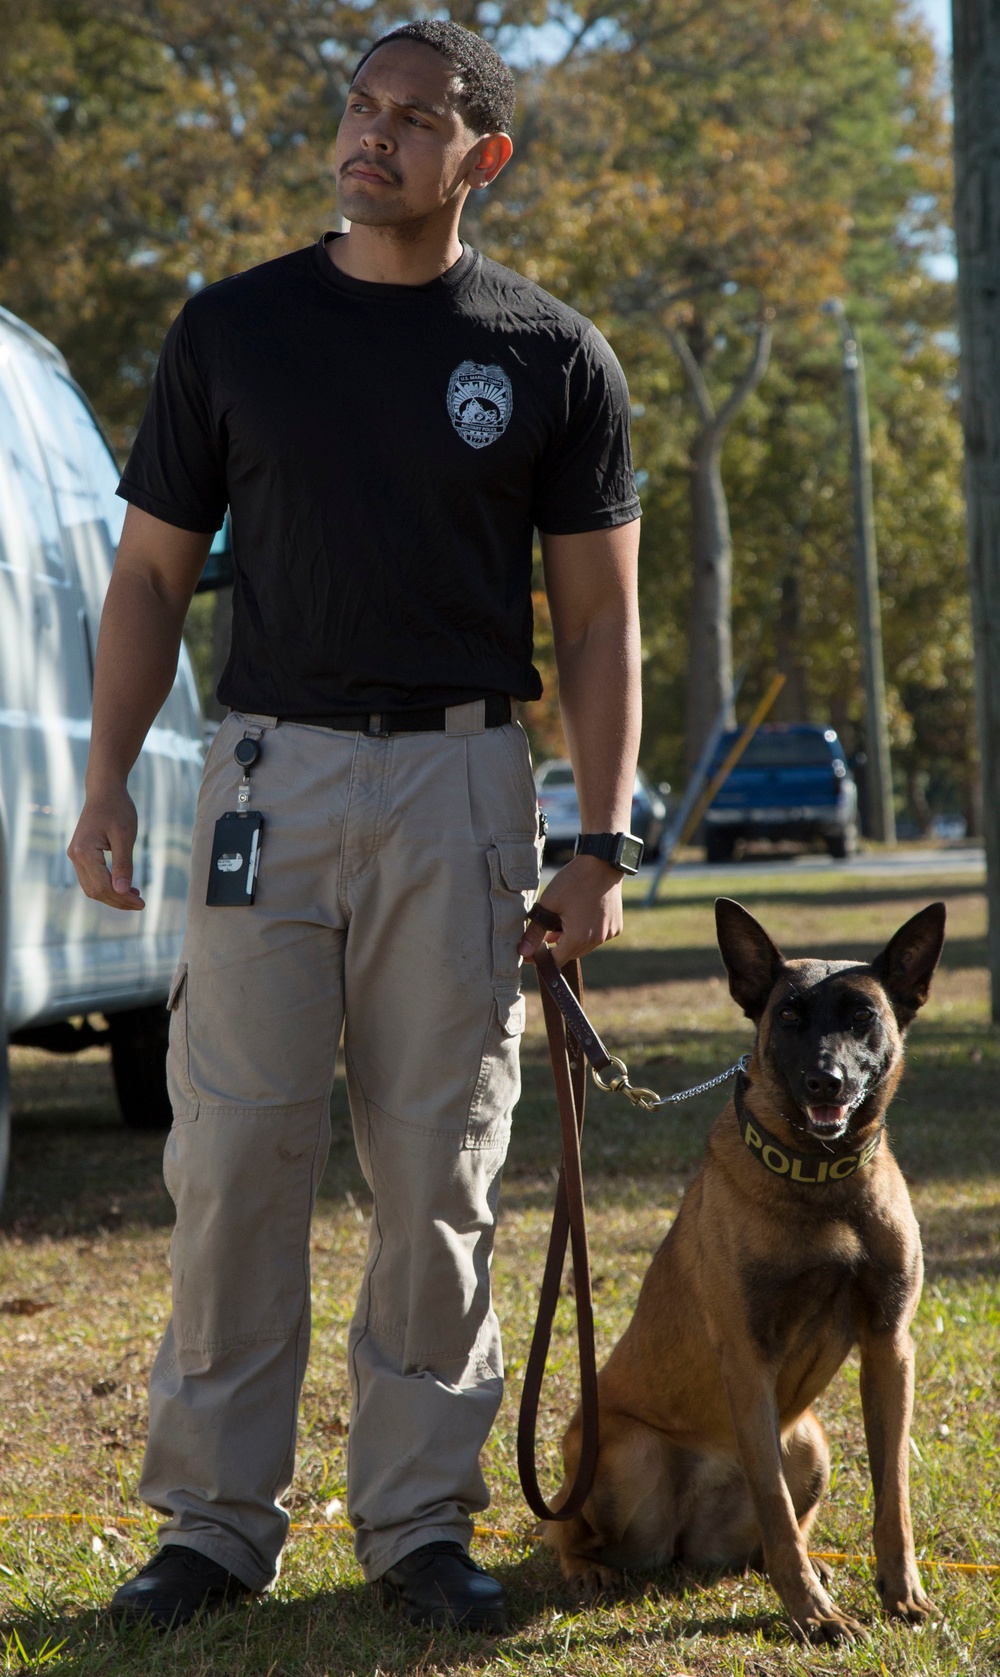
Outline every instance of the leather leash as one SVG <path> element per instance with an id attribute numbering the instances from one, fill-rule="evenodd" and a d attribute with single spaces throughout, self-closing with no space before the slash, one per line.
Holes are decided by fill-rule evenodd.
<path id="1" fill-rule="evenodd" d="M 583 1010 L 579 961 L 568 962 L 561 972 L 548 945 L 541 945 L 534 958 L 542 1001 L 560 1118 L 563 1152 L 549 1245 L 520 1407 L 517 1446 L 520 1480 L 528 1505 L 542 1519 L 565 1521 L 579 1511 L 590 1492 L 596 1467 L 599 1439 L 598 1400 L 591 1286 L 579 1141 L 583 1129 L 587 1060 L 599 1088 L 625 1095 L 634 1106 L 649 1112 L 713 1089 L 746 1070 L 749 1054 L 719 1075 L 683 1092 L 661 1097 L 653 1090 L 631 1085 L 625 1063 L 610 1054 Z M 558 1510 L 551 1509 L 541 1496 L 535 1468 L 537 1414 L 568 1241 L 572 1244 L 581 1388 L 581 1443 L 579 1463 L 573 1485 Z M 559 916 L 537 903 L 527 916 L 550 932 L 563 930 Z"/>
<path id="2" fill-rule="evenodd" d="M 592 1298 L 580 1147 L 586 1095 L 586 1061 L 584 1046 L 611 1061 L 581 1009 L 582 985 L 579 961 L 570 961 L 560 974 L 550 947 L 543 944 L 533 957 L 539 981 L 560 1119 L 563 1155 L 533 1337 L 526 1368 L 518 1422 L 517 1457 L 522 1490 L 532 1511 L 543 1520 L 567 1521 L 580 1510 L 590 1492 L 596 1468 L 599 1439 L 598 1393 Z M 572 1250 L 580 1376 L 582 1436 L 578 1466 L 572 1486 L 558 1509 L 552 1509 L 541 1494 L 536 1471 L 537 1416 L 568 1242 Z M 528 916 L 549 930 L 562 930 L 561 920 L 538 904 Z M 564 1021 L 567 984 L 575 1005 L 571 1025 Z"/>

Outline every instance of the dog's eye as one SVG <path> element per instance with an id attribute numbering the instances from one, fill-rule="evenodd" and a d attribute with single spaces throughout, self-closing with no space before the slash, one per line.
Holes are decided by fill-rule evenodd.
<path id="1" fill-rule="evenodd" d="M 796 1008 L 790 1005 L 787 1005 L 780 1009 L 779 1016 L 782 1021 L 789 1023 L 799 1023 L 799 1014 Z"/>
<path id="2" fill-rule="evenodd" d="M 874 1016 L 874 1009 L 867 1006 L 861 1006 L 855 1009 L 853 1016 L 853 1022 L 856 1024 L 865 1024 L 871 1021 Z"/>

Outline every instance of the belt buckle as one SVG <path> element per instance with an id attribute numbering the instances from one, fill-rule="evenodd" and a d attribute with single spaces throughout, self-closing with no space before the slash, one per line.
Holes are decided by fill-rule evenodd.
<path id="1" fill-rule="evenodd" d="M 390 731 L 388 727 L 382 725 L 387 713 L 370 713 L 368 719 L 368 725 L 365 732 L 371 737 L 388 738 Z"/>

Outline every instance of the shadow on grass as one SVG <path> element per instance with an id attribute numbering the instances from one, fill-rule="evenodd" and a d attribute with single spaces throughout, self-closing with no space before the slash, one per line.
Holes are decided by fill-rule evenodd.
<path id="1" fill-rule="evenodd" d="M 291 1601 L 271 1596 L 220 1617 L 198 1620 L 170 1636 L 137 1627 L 115 1627 L 105 1613 L 37 1610 L 0 1620 L 0 1639 L 27 1655 L 26 1669 L 45 1669 L 64 1677 L 150 1677 L 177 1672 L 247 1677 L 279 1672 L 282 1677 L 354 1677 L 363 1672 L 394 1674 L 486 1666 L 495 1662 L 542 1663 L 547 1670 L 571 1670 L 576 1647 L 592 1658 L 660 1638 L 666 1648 L 677 1639 L 702 1635 L 727 1639 L 759 1635 L 768 1642 L 787 1642 L 789 1631 L 780 1610 L 704 1615 L 697 1613 L 697 1588 L 717 1583 L 721 1575 L 672 1568 L 647 1578 L 628 1578 L 617 1592 L 584 1606 L 559 1579 L 552 1559 L 536 1552 L 522 1560 L 491 1568 L 506 1587 L 510 1626 L 502 1636 L 411 1628 L 362 1584 L 332 1587 Z M 674 1609 L 666 1622 L 625 1626 L 616 1610 Z"/>
<path id="2" fill-rule="evenodd" d="M 625 948 L 611 943 L 587 957 L 584 964 L 584 982 L 589 990 L 650 986 L 679 981 L 703 981 L 712 977 L 725 979 L 725 968 L 718 950 L 714 947 L 694 946 L 667 948 Z M 798 946 L 782 940 L 782 953 L 788 959 L 848 960 L 868 963 L 881 953 L 895 927 L 890 926 L 885 938 L 870 942 L 852 940 L 826 942 L 813 940 L 807 945 Z M 946 941 L 941 961 L 942 969 L 963 970 L 987 965 L 986 938 L 955 937 Z"/>
<path id="3" fill-rule="evenodd" d="M 1000 1276 L 1000 1197 L 986 1204 L 957 1208 L 941 1207 L 923 1214 L 920 1220 L 927 1281 L 954 1279 L 972 1279 L 977 1277 Z"/>
<path id="4" fill-rule="evenodd" d="M 739 902 L 766 901 L 771 904 L 813 909 L 847 907 L 872 907 L 879 904 L 922 902 L 984 895 L 984 881 L 946 881 L 938 887 L 931 878 L 891 883 L 867 877 L 855 886 L 840 885 L 826 889 L 819 885 L 813 886 L 814 875 L 801 875 L 811 883 L 807 890 L 783 890 L 776 888 L 771 877 L 756 875 L 737 882 L 738 891 L 722 891 L 722 885 L 733 886 L 733 876 L 728 873 L 724 881 L 705 880 L 704 890 L 660 896 L 655 906 L 659 909 L 702 908 L 720 895 L 734 895 Z M 643 898 L 628 898 L 628 912 L 644 910 Z"/>
<path id="5" fill-rule="evenodd" d="M 170 1227 L 174 1210 L 161 1180 L 164 1134 L 129 1131 L 121 1121 L 111 1081 L 109 1057 L 101 1050 L 71 1060 L 33 1054 L 26 1064 L 15 1054 L 12 1069 L 13 1112 L 10 1173 L 2 1223 L 3 1230 L 25 1239 L 99 1233 L 132 1225 Z"/>

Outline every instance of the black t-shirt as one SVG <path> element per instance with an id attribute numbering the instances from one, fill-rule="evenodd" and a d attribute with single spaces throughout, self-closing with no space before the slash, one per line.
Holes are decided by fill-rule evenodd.
<path id="1" fill-rule="evenodd" d="M 640 513 L 630 459 L 628 395 L 623 374 L 606 341 L 588 321 L 522 277 L 469 249 L 443 277 L 418 287 L 361 282 L 338 272 L 322 241 L 204 289 L 187 302 L 166 336 L 149 403 L 120 485 L 121 496 L 159 519 L 193 531 L 215 531 L 231 508 L 236 573 L 232 651 L 217 692 L 231 707 L 284 716 L 440 706 L 499 692 L 530 700 L 542 692 L 532 662 L 531 560 L 533 527 L 552 534 L 587 532 L 627 523 Z"/>

